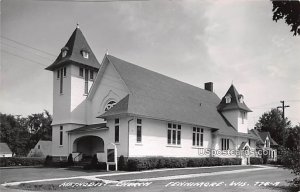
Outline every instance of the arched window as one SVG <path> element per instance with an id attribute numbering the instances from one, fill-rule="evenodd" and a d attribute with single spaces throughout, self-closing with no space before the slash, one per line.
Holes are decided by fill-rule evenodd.
<path id="1" fill-rule="evenodd" d="M 112 100 L 108 102 L 105 106 L 104 111 L 108 111 L 109 110 L 116 104 L 116 101 Z"/>

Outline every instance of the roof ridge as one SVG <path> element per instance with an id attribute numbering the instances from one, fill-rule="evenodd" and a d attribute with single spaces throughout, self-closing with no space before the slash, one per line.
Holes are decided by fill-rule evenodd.
<path id="1" fill-rule="evenodd" d="M 219 98 L 217 94 L 214 92 L 209 91 L 204 89 L 188 83 L 183 81 L 181 81 L 172 77 L 168 76 L 164 74 L 159 73 L 155 71 L 145 68 L 125 60 L 119 58 L 112 55 L 108 55 L 106 56 L 112 57 L 121 61 L 126 62 L 126 63 L 142 69 L 146 70 L 159 75 L 169 79 L 171 80 L 175 80 L 177 82 L 187 85 L 196 89 L 199 89 L 215 95 Z"/>

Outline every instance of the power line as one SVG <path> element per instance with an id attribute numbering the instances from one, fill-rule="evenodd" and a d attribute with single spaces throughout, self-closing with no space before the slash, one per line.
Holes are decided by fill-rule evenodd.
<path id="1" fill-rule="evenodd" d="M 23 48 L 17 47 L 16 47 L 12 45 L 2 42 L 0 43 L 10 47 L 17 49 L 19 49 L 24 50 L 28 52 L 36 55 L 42 58 L 48 59 L 49 61 L 53 61 L 53 60 L 49 58 L 38 54 L 34 52 L 32 52 L 22 47 Z"/>
<path id="2" fill-rule="evenodd" d="M 139 2 L 150 1 L 154 1 L 152 0 L 32 0 L 35 1 L 46 1 L 61 2 L 76 2 L 91 3 L 91 2 L 96 3 L 101 3 L 116 2 Z"/>
<path id="3" fill-rule="evenodd" d="M 21 58 L 36 64 L 40 65 L 44 67 L 48 67 L 42 63 L 38 62 L 34 60 L 29 59 L 25 57 L 15 54 L 5 50 L 1 49 L 1 51 L 7 54 L 13 55 L 13 56 Z"/>
<path id="4" fill-rule="evenodd" d="M 34 50 L 42 52 L 53 57 L 55 57 L 57 56 L 53 54 L 42 50 L 40 49 L 35 48 L 23 43 L 17 41 L 3 36 L 0 37 L 9 41 L 11 41 L 17 44 L 30 48 Z"/>

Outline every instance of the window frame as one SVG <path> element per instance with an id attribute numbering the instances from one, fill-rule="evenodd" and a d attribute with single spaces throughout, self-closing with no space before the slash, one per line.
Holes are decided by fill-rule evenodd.
<path id="1" fill-rule="evenodd" d="M 242 123 L 243 125 L 245 122 L 246 119 L 247 121 L 247 113 L 245 111 L 241 111 L 241 115 Z"/>
<path id="2" fill-rule="evenodd" d="M 84 68 L 80 67 L 79 70 L 79 76 L 82 77 L 84 76 Z"/>
<path id="3" fill-rule="evenodd" d="M 88 95 L 89 90 L 88 85 L 89 70 L 87 69 L 85 69 L 84 74 L 84 80 L 85 78 L 84 87 L 84 95 Z"/>
<path id="4" fill-rule="evenodd" d="M 179 146 L 181 145 L 181 124 L 169 123 L 167 123 L 167 143 L 168 145 Z"/>
<path id="5" fill-rule="evenodd" d="M 193 127 L 192 134 L 192 146 L 197 147 L 203 147 L 204 139 L 204 129 L 199 127 Z"/>
<path id="6" fill-rule="evenodd" d="M 62 79 L 63 75 L 63 69 L 61 69 L 60 72 L 60 94 L 63 94 L 63 77 Z"/>
<path id="7" fill-rule="evenodd" d="M 82 54 L 83 58 L 88 59 L 89 57 L 89 53 L 86 51 L 82 51 Z"/>
<path id="8" fill-rule="evenodd" d="M 229 94 L 225 96 L 225 103 L 227 104 L 231 103 L 231 100 L 232 98 L 230 94 Z"/>
<path id="9" fill-rule="evenodd" d="M 63 126 L 60 126 L 59 137 L 59 146 L 63 146 Z"/>
<path id="10" fill-rule="evenodd" d="M 119 118 L 116 118 L 115 121 L 115 134 L 114 132 L 115 140 L 114 138 L 115 142 L 115 143 L 119 143 L 120 141 L 120 132 L 119 134 L 120 130 L 120 125 L 119 127 L 120 123 Z"/>
<path id="11" fill-rule="evenodd" d="M 92 70 L 90 70 L 89 78 L 90 80 L 94 80 L 94 71 Z"/>
<path id="12" fill-rule="evenodd" d="M 137 119 L 137 125 L 136 129 L 137 127 L 136 132 L 136 142 L 138 143 L 142 143 L 142 119 Z"/>
<path id="13" fill-rule="evenodd" d="M 221 150 L 229 150 L 230 148 L 230 141 L 229 140 L 231 139 L 225 138 L 221 138 Z"/>

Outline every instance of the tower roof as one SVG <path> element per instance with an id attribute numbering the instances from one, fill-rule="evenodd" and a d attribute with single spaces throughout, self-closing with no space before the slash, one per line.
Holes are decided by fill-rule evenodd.
<path id="1" fill-rule="evenodd" d="M 242 101 L 239 99 L 243 98 L 243 95 L 239 94 L 237 90 L 236 89 L 233 84 L 232 84 L 229 89 L 225 95 L 222 99 L 220 103 L 217 108 L 218 108 L 219 111 L 233 110 L 237 109 L 242 110 L 249 112 L 252 112 L 252 110 L 248 108 L 246 104 Z M 232 100 L 228 103 L 226 103 L 226 96 L 230 97 L 231 99 Z"/>
<path id="2" fill-rule="evenodd" d="M 71 63 L 79 65 L 85 65 L 94 68 L 99 69 L 100 65 L 93 52 L 92 51 L 79 27 L 77 26 L 65 46 L 62 48 L 60 53 L 55 61 L 49 66 L 45 69 L 52 71 L 67 64 Z M 83 56 L 83 52 L 89 53 L 88 54 L 88 58 L 84 58 Z M 67 52 L 65 56 L 63 58 L 63 51 Z"/>

